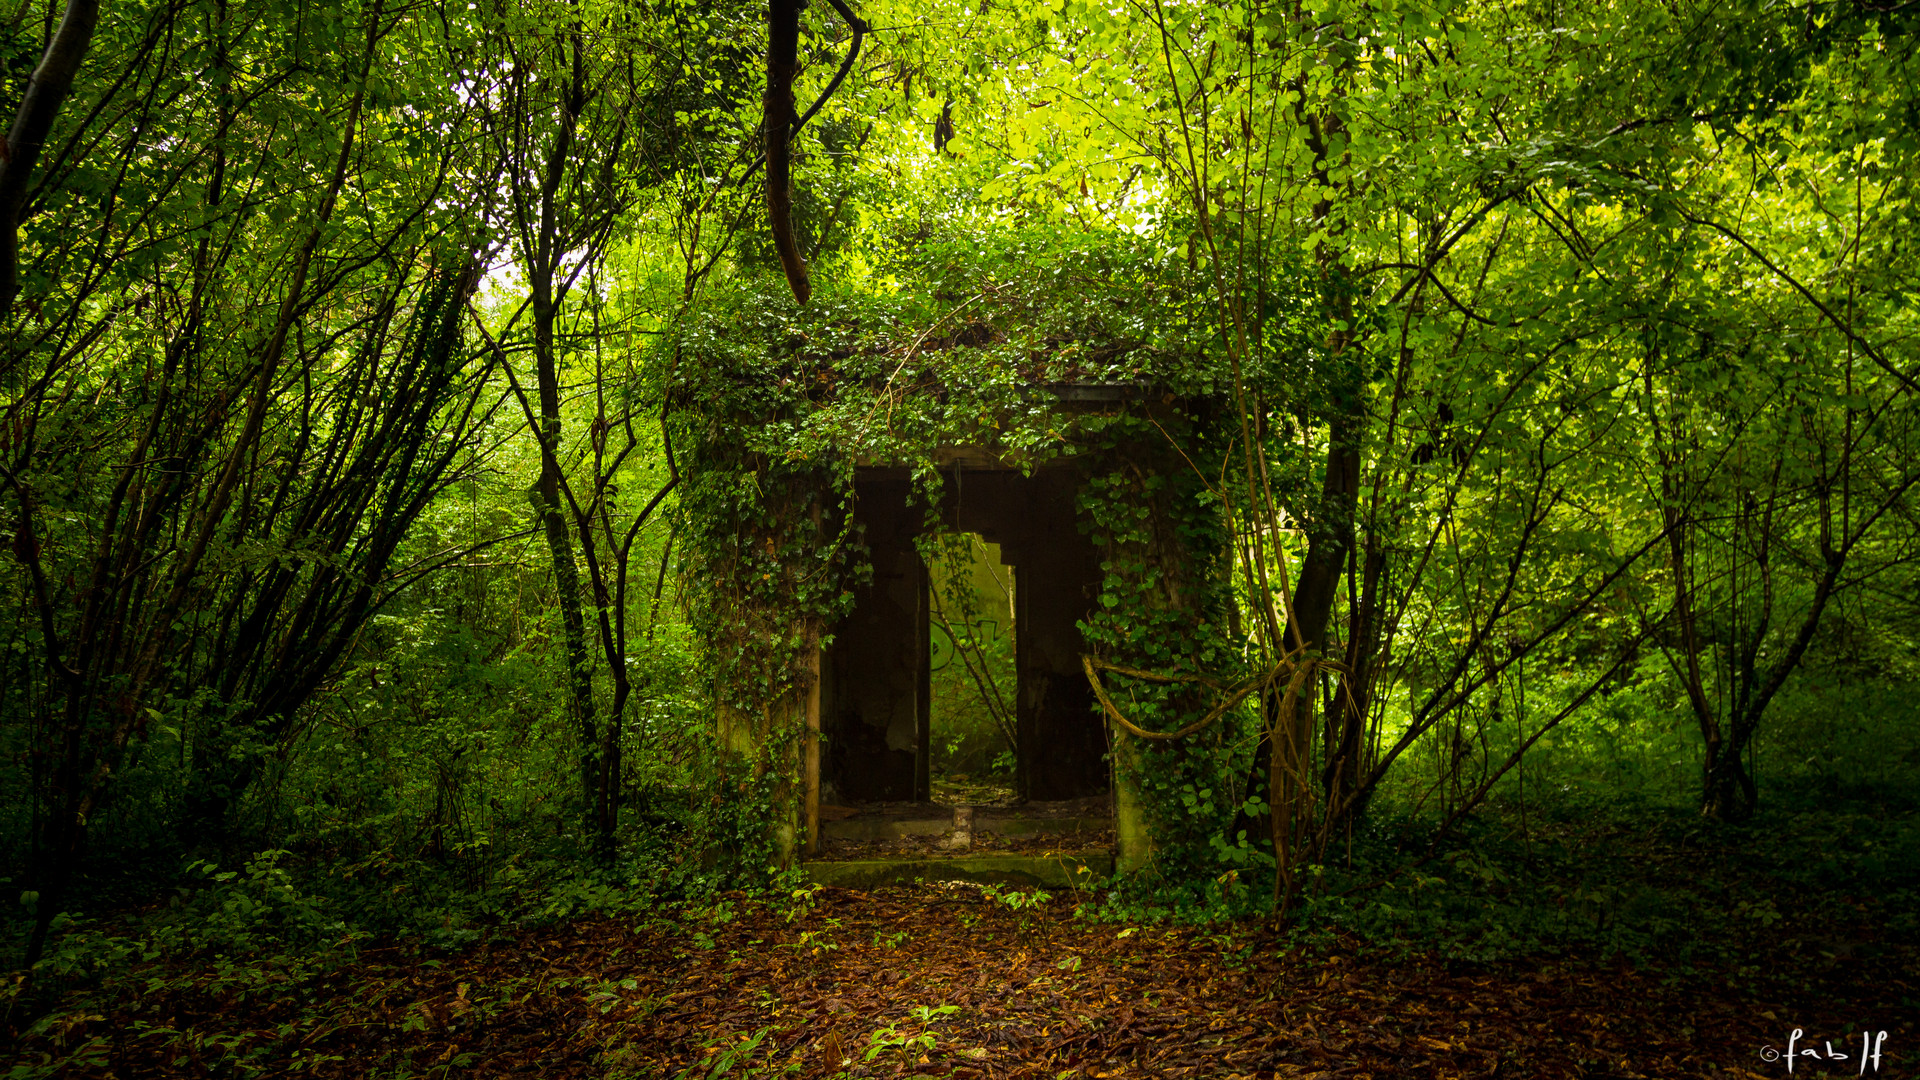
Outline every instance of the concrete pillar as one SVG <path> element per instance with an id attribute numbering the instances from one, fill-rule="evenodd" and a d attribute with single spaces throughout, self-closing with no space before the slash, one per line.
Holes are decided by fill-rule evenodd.
<path id="1" fill-rule="evenodd" d="M 1114 824 L 1116 833 L 1116 869 L 1123 873 L 1141 869 L 1151 860 L 1153 845 L 1139 783 L 1140 769 L 1138 739 L 1114 727 L 1112 734 Z"/>
<path id="2" fill-rule="evenodd" d="M 776 785 L 768 811 L 769 835 L 779 866 L 790 867 L 800 854 L 801 834 L 813 808 L 805 753 L 814 733 L 808 730 L 811 715 L 817 715 L 812 686 L 788 693 L 765 707 L 758 716 L 722 707 L 716 719 L 716 733 L 723 749 L 746 765 L 757 776 L 764 776 L 770 768 L 782 779 L 800 775 L 801 783 L 783 779 Z"/>

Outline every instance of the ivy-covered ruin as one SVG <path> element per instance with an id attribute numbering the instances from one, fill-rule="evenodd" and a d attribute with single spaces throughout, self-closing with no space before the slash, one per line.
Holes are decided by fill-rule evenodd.
<path id="1" fill-rule="evenodd" d="M 1220 688 L 1240 671 L 1230 579 L 1231 539 L 1219 492 L 1230 464 L 1222 380 L 1209 368 L 1205 314 L 1184 312 L 1174 290 L 1101 286 L 1118 269 L 1088 254 L 1004 286 L 986 285 L 969 294 L 818 296 L 802 310 L 779 290 L 733 296 L 710 317 L 681 327 L 671 346 L 673 439 L 695 599 L 689 606 L 713 662 L 720 737 L 741 771 L 733 793 L 767 802 L 770 855 L 786 865 L 818 841 L 823 791 L 843 802 L 927 799 L 928 553 L 946 536 L 969 531 L 996 543 L 1017 576 L 1018 796 L 1039 801 L 1113 794 L 1121 868 L 1195 861 L 1215 867 L 1232 834 L 1257 725 L 1249 707 L 1223 708 Z M 1168 733 L 1211 718 L 1189 737 L 1149 742 L 1122 733 L 1113 713 L 1142 729 Z M 1096 673 L 1110 700 L 1096 701 Z"/>

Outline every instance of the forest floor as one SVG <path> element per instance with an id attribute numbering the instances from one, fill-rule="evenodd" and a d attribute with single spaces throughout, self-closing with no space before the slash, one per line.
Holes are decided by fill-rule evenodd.
<path id="1" fill-rule="evenodd" d="M 1132 926 L 1077 917 L 1073 896 L 1024 906 L 1001 893 L 956 883 L 859 893 L 821 888 L 775 904 L 735 895 L 701 907 L 504 931 L 471 949 L 429 957 L 417 948 L 368 947 L 276 968 L 217 962 L 155 967 L 135 994 L 60 1018 L 20 1045 L 12 1076 L 123 1077 L 281 1076 L 362 1077 L 885 1077 L 1616 1077 L 1787 1076 L 1786 1064 L 1766 1050 L 1819 1048 L 1822 1058 L 1799 1057 L 1793 1076 L 1858 1076 L 1859 1028 L 1888 1029 L 1876 1076 L 1914 1076 L 1915 1003 L 1920 988 L 1901 948 L 1866 956 L 1794 954 L 1760 972 L 1630 965 L 1623 956 L 1477 963 L 1379 955 L 1348 938 L 1288 951 L 1268 930 L 1234 923 L 1212 928 Z"/>

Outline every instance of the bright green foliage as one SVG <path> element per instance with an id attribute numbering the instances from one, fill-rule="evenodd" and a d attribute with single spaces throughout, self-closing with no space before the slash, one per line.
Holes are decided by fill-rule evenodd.
<path id="1" fill-rule="evenodd" d="M 1017 676 L 1010 572 L 995 564 L 996 547 L 969 533 L 929 536 L 921 551 L 928 565 L 931 612 L 930 691 L 931 769 L 935 774 L 983 779 L 993 776 L 1003 782 L 1012 780 L 1017 738 Z"/>

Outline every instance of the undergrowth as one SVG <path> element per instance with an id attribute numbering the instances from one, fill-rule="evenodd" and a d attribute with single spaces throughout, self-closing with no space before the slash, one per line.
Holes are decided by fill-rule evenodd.
<path id="1" fill-rule="evenodd" d="M 1313 875 L 1282 936 L 1288 946 L 1317 951 L 1354 948 L 1394 959 L 1426 954 L 1460 962 L 1493 963 L 1532 958 L 1607 960 L 1634 968 L 1656 966 L 1682 977 L 1707 967 L 1749 975 L 1791 960 L 1829 967 L 1920 937 L 1920 821 L 1907 788 L 1895 785 L 1864 786 L 1845 793 L 1812 784 L 1780 792 L 1763 812 L 1742 826 L 1710 823 L 1691 810 L 1637 799 L 1561 800 L 1532 806 L 1496 803 L 1445 836 L 1436 837 L 1432 822 L 1378 807 Z M 1272 899 L 1264 883 L 1230 870 L 1202 887 L 1122 887 L 1083 909 L 1094 919 L 1197 924 L 1270 918 Z"/>

